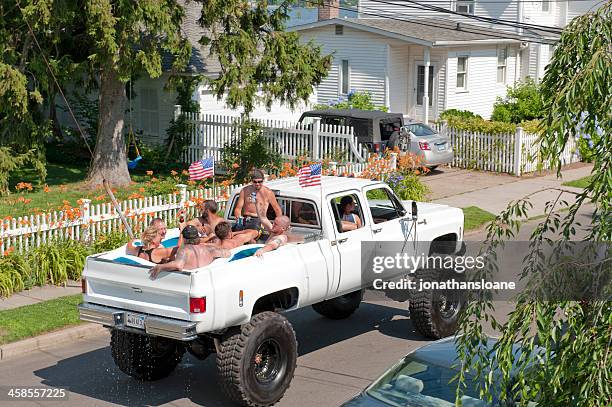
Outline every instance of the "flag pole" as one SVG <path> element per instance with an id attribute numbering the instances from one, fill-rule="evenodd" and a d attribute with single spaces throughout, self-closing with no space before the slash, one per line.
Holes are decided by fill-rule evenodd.
<path id="1" fill-rule="evenodd" d="M 213 164 L 212 181 L 213 195 L 213 199 L 216 203 L 217 200 L 217 197 L 215 185 L 215 165 L 214 156 L 213 159 Z"/>
<path id="2" fill-rule="evenodd" d="M 321 164 L 321 173 L 320 192 L 320 198 L 321 203 L 320 205 L 321 217 L 320 221 L 322 226 L 323 218 L 323 192 L 322 188 L 323 180 L 323 162 L 322 158 L 320 162 Z"/>

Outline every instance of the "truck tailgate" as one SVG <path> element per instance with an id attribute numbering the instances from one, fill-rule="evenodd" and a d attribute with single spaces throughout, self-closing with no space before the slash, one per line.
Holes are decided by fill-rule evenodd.
<path id="1" fill-rule="evenodd" d="M 103 305 L 150 314 L 185 320 L 189 320 L 189 298 L 191 283 L 191 272 L 177 272 L 161 273 L 156 280 L 150 280 L 148 272 L 150 267 L 143 265 L 134 265 L 120 264 L 109 260 L 89 257 L 83 275 L 87 282 L 87 294 L 83 296 L 85 302 Z"/>

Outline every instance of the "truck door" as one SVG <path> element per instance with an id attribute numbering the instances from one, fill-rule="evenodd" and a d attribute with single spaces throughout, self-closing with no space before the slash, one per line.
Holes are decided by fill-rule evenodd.
<path id="1" fill-rule="evenodd" d="M 381 241 L 404 241 L 405 238 L 400 219 L 404 218 L 407 212 L 393 192 L 388 187 L 381 185 L 375 185 L 364 188 L 364 195 L 367 200 L 366 212 L 370 222 L 374 240 Z"/>
<path id="2" fill-rule="evenodd" d="M 370 221 L 366 219 L 364 211 L 364 203 L 361 198 L 361 194 L 356 191 L 349 191 L 327 196 L 327 203 L 330 212 L 334 217 L 334 226 L 335 240 L 331 240 L 332 251 L 337 259 L 334 263 L 340 272 L 334 273 L 336 288 L 330 292 L 330 297 L 355 291 L 361 287 L 361 242 L 373 240 L 370 229 Z"/>

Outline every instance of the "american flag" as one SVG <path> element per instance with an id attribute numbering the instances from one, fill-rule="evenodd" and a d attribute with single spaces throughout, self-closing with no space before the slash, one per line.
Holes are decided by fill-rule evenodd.
<path id="1" fill-rule="evenodd" d="M 314 164 L 305 166 L 300 169 L 298 173 L 298 179 L 300 187 L 305 187 L 321 185 L 322 163 L 317 163 L 319 164 Z"/>
<path id="2" fill-rule="evenodd" d="M 189 172 L 190 180 L 199 180 L 211 177 L 214 175 L 214 157 L 210 157 L 194 162 L 190 165 L 188 170 Z"/>

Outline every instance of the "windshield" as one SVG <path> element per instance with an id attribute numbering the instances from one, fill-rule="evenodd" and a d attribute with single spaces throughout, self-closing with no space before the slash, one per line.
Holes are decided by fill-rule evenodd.
<path id="1" fill-rule="evenodd" d="M 450 382 L 458 371 L 417 359 L 413 356 L 407 356 L 366 390 L 367 394 L 391 406 L 400 407 L 454 407 L 457 386 L 456 381 Z M 464 395 L 461 399 L 463 406 L 478 407 L 488 406 L 485 402 L 479 399 L 477 385 L 469 376 L 465 378 L 468 386 L 464 391 Z"/>
<path id="2" fill-rule="evenodd" d="M 406 129 L 411 132 L 416 136 L 418 137 L 422 137 L 429 136 L 437 134 L 437 132 L 430 127 L 424 124 L 420 123 L 412 123 L 414 124 L 409 124 L 405 126 Z"/>

